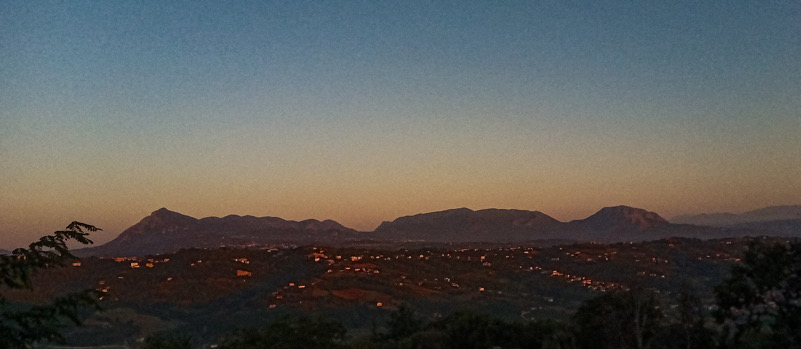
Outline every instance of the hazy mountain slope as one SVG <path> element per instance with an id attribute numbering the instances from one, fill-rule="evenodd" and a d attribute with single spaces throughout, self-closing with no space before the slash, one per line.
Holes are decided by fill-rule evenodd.
<path id="1" fill-rule="evenodd" d="M 746 212 L 740 214 L 728 213 L 719 213 L 692 215 L 687 215 L 674 217 L 670 222 L 677 223 L 714 226 L 730 226 L 748 223 L 773 221 L 801 219 L 801 205 L 786 205 L 784 206 L 772 206 Z"/>
<path id="2" fill-rule="evenodd" d="M 778 220 L 754 222 L 744 223 L 733 225 L 732 228 L 739 229 L 746 229 L 761 232 L 766 235 L 789 236 L 801 236 L 801 219 L 789 219 L 787 220 Z"/>

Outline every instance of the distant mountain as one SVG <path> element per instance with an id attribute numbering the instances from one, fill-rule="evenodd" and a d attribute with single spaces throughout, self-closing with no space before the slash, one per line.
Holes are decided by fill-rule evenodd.
<path id="1" fill-rule="evenodd" d="M 652 228 L 671 225 L 656 213 L 626 206 L 606 207 L 586 219 L 563 223 L 539 211 L 490 209 L 474 211 L 464 208 L 401 217 L 391 222 L 384 222 L 375 231 L 375 239 L 439 241 L 459 242 L 466 241 L 484 241 L 489 242 L 563 239 L 570 240 L 627 241 L 633 237 L 638 241 L 637 235 Z"/>
<path id="2" fill-rule="evenodd" d="M 779 220 L 765 221 L 742 223 L 731 226 L 732 228 L 739 229 L 745 229 L 763 232 L 765 235 L 788 236 L 801 236 L 801 219 L 788 219 L 786 220 Z"/>
<path id="3" fill-rule="evenodd" d="M 647 241 L 671 237 L 686 237 L 706 239 L 752 235 L 763 235 L 761 231 L 746 227 L 735 229 L 699 226 L 684 224 L 672 224 L 656 213 L 627 206 L 605 207 L 586 219 L 561 222 L 541 212 L 535 211 L 490 209 L 474 211 L 464 208 L 401 217 L 390 222 L 383 222 L 375 231 L 373 237 L 378 240 L 446 242 L 480 241 L 487 242 L 499 242 L 549 240 L 559 239 L 563 240 L 609 242 Z"/>
<path id="4" fill-rule="evenodd" d="M 177 251 L 182 248 L 216 248 L 226 246 L 251 246 L 281 243 L 303 244 L 324 243 L 333 243 L 355 239 L 359 236 L 355 230 L 330 220 L 319 221 L 312 219 L 301 221 L 290 221 L 279 218 L 230 215 L 222 218 L 212 217 L 198 219 L 163 208 L 153 212 L 138 223 L 125 230 L 115 239 L 101 246 L 77 250 L 76 255 L 127 256 L 154 254 Z"/>
<path id="5" fill-rule="evenodd" d="M 533 240 L 557 231 L 561 223 L 557 220 L 543 213 L 535 211 L 500 209 L 487 209 L 475 211 L 465 208 L 447 210 L 402 217 L 396 219 L 391 222 L 383 222 L 374 232 L 373 237 L 378 240 L 415 241 L 454 242 L 477 241 L 516 241 Z"/>
<path id="6" fill-rule="evenodd" d="M 600 231 L 627 229 L 646 230 L 655 227 L 669 225 L 668 221 L 663 218 L 656 213 L 647 211 L 642 209 L 625 206 L 617 206 L 615 207 L 606 207 L 586 219 L 570 222 L 573 224 L 578 224 L 583 225 L 593 230 Z"/>
<path id="7" fill-rule="evenodd" d="M 724 226 L 707 226 L 691 224 L 677 224 L 669 222 L 656 213 L 628 206 L 604 207 L 588 218 L 566 222 L 561 222 L 541 212 L 509 209 L 492 209 L 474 210 L 463 208 L 400 217 L 390 222 L 383 222 L 373 233 L 361 233 L 330 220 L 316 220 L 290 221 L 279 218 L 230 215 L 222 218 L 212 217 L 198 219 L 162 208 L 154 212 L 126 230 L 113 240 L 101 246 L 76 250 L 75 255 L 130 256 L 172 252 L 184 248 L 206 248 L 256 246 L 286 243 L 300 245 L 320 244 L 335 245 L 357 241 L 368 243 L 384 242 L 397 243 L 435 243 L 553 241 L 637 242 L 673 237 L 684 237 L 705 239 L 762 235 L 785 236 L 801 236 L 801 219 L 771 220 L 778 217 L 794 217 L 801 214 L 801 206 L 773 207 L 735 215 L 739 218 Z"/>
<path id="8" fill-rule="evenodd" d="M 3 249 L 0 249 L 0 255 L 10 255 L 11 253 L 11 251 Z"/>
<path id="9" fill-rule="evenodd" d="M 563 231 L 568 234 L 584 238 L 581 240 L 589 240 L 609 242 L 626 241 L 642 241 L 654 238 L 670 237 L 659 234 L 654 234 L 655 231 L 674 230 L 667 221 L 656 213 L 637 208 L 626 206 L 604 207 L 586 219 L 572 221 L 563 225 Z"/>
<path id="10" fill-rule="evenodd" d="M 792 220 L 796 220 L 801 219 L 801 205 L 788 205 L 784 206 L 772 206 L 746 212 L 740 214 L 728 213 L 719 213 L 679 216 L 672 219 L 672 223 L 677 223 L 701 225 L 725 227 L 741 225 L 759 226 L 752 223 L 762 222 Z"/>

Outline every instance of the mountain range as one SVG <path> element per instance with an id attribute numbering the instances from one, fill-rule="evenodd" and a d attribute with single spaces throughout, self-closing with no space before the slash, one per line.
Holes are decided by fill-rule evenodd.
<path id="1" fill-rule="evenodd" d="M 738 214 L 730 213 L 719 213 L 677 216 L 671 220 L 675 223 L 727 227 L 742 225 L 753 225 L 757 223 L 776 221 L 786 221 L 801 220 L 801 205 L 786 205 L 782 206 L 771 206 Z"/>
<path id="2" fill-rule="evenodd" d="M 564 240 L 609 242 L 643 241 L 675 236 L 680 237 L 698 237 L 711 238 L 724 236 L 726 232 L 719 228 L 701 227 L 691 225 L 671 224 L 656 213 L 637 208 L 625 206 L 605 207 L 586 219 L 561 222 L 539 211 L 492 209 L 474 211 L 466 208 L 462 208 L 402 217 L 390 222 L 383 222 L 374 232 L 373 238 L 377 240 L 451 242 L 505 242 L 547 240 L 559 239 Z"/>
<path id="3" fill-rule="evenodd" d="M 204 248 L 261 246 L 269 244 L 305 244 L 318 243 L 335 244 L 354 239 L 358 236 L 357 231 L 330 220 L 321 221 L 312 219 L 300 221 L 292 221 L 274 217 L 260 217 L 231 215 L 224 217 L 210 217 L 198 219 L 162 208 L 152 213 L 121 233 L 118 237 L 103 245 L 75 251 L 77 255 L 123 256 L 164 253 L 176 251 L 182 248 Z"/>
<path id="4" fill-rule="evenodd" d="M 117 238 L 101 246 L 77 250 L 76 255 L 127 256 L 164 253 L 186 248 L 257 247 L 275 244 L 307 245 L 312 244 L 340 245 L 376 242 L 419 242 L 432 243 L 487 242 L 503 243 L 553 240 L 611 242 L 632 242 L 653 240 L 671 237 L 686 237 L 707 239 L 729 237 L 764 235 L 801 236 L 801 220 L 785 219 L 792 216 L 800 206 L 786 206 L 753 211 L 739 216 L 728 224 L 708 225 L 671 223 L 656 213 L 628 206 L 604 207 L 586 219 L 562 222 L 539 211 L 507 209 L 492 209 L 474 210 L 462 208 L 406 216 L 382 223 L 372 232 L 359 232 L 331 220 L 314 220 L 292 221 L 274 217 L 261 217 L 232 215 L 199 219 L 161 208 L 121 233 Z M 726 218 L 722 214 L 679 218 L 676 222 L 695 222 L 712 217 Z M 748 221 L 754 217 L 764 219 Z"/>

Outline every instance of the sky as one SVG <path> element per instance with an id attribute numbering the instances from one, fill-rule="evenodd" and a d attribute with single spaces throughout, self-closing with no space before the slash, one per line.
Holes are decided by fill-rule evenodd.
<path id="1" fill-rule="evenodd" d="M 5 1 L 0 7 L 0 249 L 20 246 L 77 220 L 104 228 L 93 239 L 102 244 L 162 206 L 194 217 L 242 215 L 329 219 L 366 232 L 395 217 L 460 207 L 537 209 L 562 221 L 585 218 L 605 206 L 629 205 L 657 212 L 664 217 L 705 212 L 741 212 L 770 205 L 801 204 L 801 1 L 707 1 L 285 1 Z"/>

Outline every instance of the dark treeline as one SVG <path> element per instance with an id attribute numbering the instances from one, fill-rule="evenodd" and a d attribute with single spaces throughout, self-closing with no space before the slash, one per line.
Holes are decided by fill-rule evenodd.
<path id="1" fill-rule="evenodd" d="M 243 328 L 220 338 L 217 347 L 222 349 L 273 348 L 376 348 L 380 349 L 447 348 L 638 348 L 665 349 L 696 348 L 801 348 L 801 243 L 788 243 L 765 245 L 753 242 L 740 262 L 733 267 L 730 276 L 715 289 L 716 306 L 709 310 L 689 289 L 679 292 L 677 304 L 667 306 L 660 295 L 649 289 L 634 287 L 624 290 L 605 293 L 585 301 L 567 321 L 542 320 L 510 321 L 479 313 L 458 311 L 443 318 L 426 319 L 410 307 L 401 306 L 382 324 L 374 324 L 371 336 L 349 338 L 345 327 L 336 321 L 318 318 L 283 318 L 262 328 Z M 193 348 L 191 338 L 154 336 L 145 341 L 145 348 Z"/>

